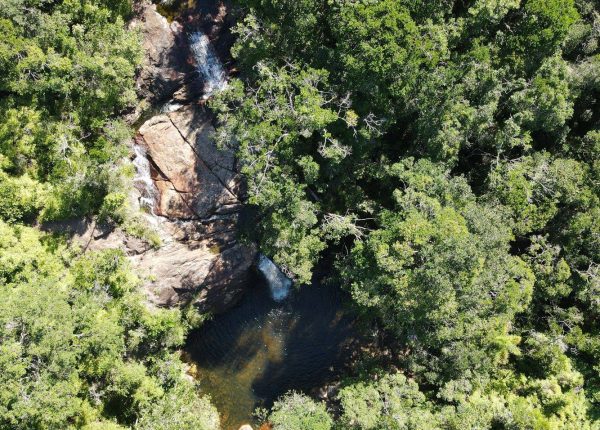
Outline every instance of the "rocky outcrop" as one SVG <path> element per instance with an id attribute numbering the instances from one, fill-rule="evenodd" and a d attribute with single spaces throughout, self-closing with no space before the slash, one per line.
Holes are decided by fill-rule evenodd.
<path id="1" fill-rule="evenodd" d="M 132 256 L 132 260 L 144 278 L 145 289 L 151 302 L 159 306 L 177 306 L 190 303 L 194 305 L 202 312 L 220 313 L 236 302 L 244 292 L 249 272 L 254 261 L 255 252 L 254 248 L 231 241 L 221 247 L 210 239 L 198 239 L 177 237 L 184 232 L 180 230 L 167 233 L 172 237 L 167 237 L 162 247 Z M 177 229 L 177 225 L 166 222 L 163 229 Z M 186 227 L 193 231 L 197 231 L 196 225 L 189 223 Z"/>
<path id="2" fill-rule="evenodd" d="M 230 153 L 217 149 L 213 139 L 214 131 L 208 113 L 200 105 L 187 105 L 173 112 L 155 116 L 141 126 L 135 143 L 144 147 L 151 166 L 151 176 L 158 190 L 154 210 L 164 245 L 135 257 L 136 263 L 148 277 L 146 288 L 153 302 L 163 306 L 171 306 L 192 301 L 202 310 L 216 312 L 222 311 L 239 298 L 244 289 L 248 272 L 257 254 L 253 247 L 237 243 L 235 235 L 240 211 L 242 207 L 240 194 L 242 190 L 240 176 L 236 173 L 234 156 Z"/>
<path id="3" fill-rule="evenodd" d="M 143 98 L 155 103 L 169 99 L 178 90 L 183 86 L 186 76 L 193 68 L 186 62 L 185 44 L 183 38 L 183 27 L 176 21 L 170 23 L 156 11 L 156 6 L 149 3 L 142 3 L 137 17 L 130 24 L 130 28 L 139 28 L 142 38 L 142 46 L 145 55 L 137 83 L 139 93 Z"/>
<path id="4" fill-rule="evenodd" d="M 150 207 L 149 213 L 140 213 L 144 223 L 160 237 L 160 245 L 154 247 L 117 229 L 87 221 L 78 221 L 59 228 L 63 231 L 71 231 L 74 240 L 85 250 L 120 248 L 127 255 L 140 278 L 150 303 L 166 307 L 194 304 L 201 312 L 221 312 L 236 302 L 244 291 L 248 276 L 256 257 L 256 247 L 239 243 L 235 237 L 242 204 L 242 182 L 237 172 L 233 154 L 216 149 L 210 114 L 202 104 L 193 100 L 201 100 L 201 85 L 197 85 L 198 74 L 190 58 L 183 26 L 175 22 L 170 24 L 158 13 L 154 4 L 141 4 L 137 17 L 129 25 L 139 28 L 142 35 L 145 59 L 138 81 L 140 97 L 155 106 L 161 105 L 164 112 L 150 118 L 140 127 L 133 144 L 137 160 L 137 183 L 132 192 L 131 200 L 134 207 Z M 203 23 L 210 23 L 214 15 L 214 29 L 222 28 L 224 9 L 217 6 L 213 15 L 201 13 Z"/>
<path id="5" fill-rule="evenodd" d="M 221 312 L 234 303 L 243 293 L 249 271 L 256 257 L 255 247 L 238 243 L 235 235 L 242 203 L 242 183 L 237 172 L 233 154 L 216 149 L 211 114 L 196 100 L 201 100 L 202 84 L 189 49 L 186 32 L 197 31 L 196 25 L 210 31 L 213 39 L 217 39 L 227 10 L 221 5 L 210 6 L 207 1 L 192 20 L 186 19 L 186 28 L 176 22 L 169 24 L 166 19 L 158 14 L 154 5 L 146 4 L 133 25 L 140 25 L 146 56 L 139 81 L 140 95 L 155 103 L 160 100 L 163 112 L 149 119 L 140 127 L 134 144 L 143 148 L 150 165 L 150 176 L 157 190 L 151 214 L 146 215 L 148 222 L 153 224 L 161 239 L 162 246 L 139 252 L 126 249 L 139 273 L 143 275 L 145 289 L 151 302 L 160 306 L 175 306 L 192 303 L 202 311 Z"/>
<path id="6" fill-rule="evenodd" d="M 136 143 L 144 146 L 151 163 L 152 175 L 160 194 L 156 207 L 156 214 L 166 217 L 184 219 L 204 219 L 219 212 L 228 211 L 236 211 L 240 206 L 240 177 L 235 171 L 234 157 L 230 152 L 218 151 L 212 138 L 214 130 L 210 122 L 210 118 L 203 109 L 197 106 L 187 106 L 175 112 L 156 116 L 145 123 L 139 130 L 139 136 Z"/>
<path id="7" fill-rule="evenodd" d="M 41 227 L 47 231 L 54 231 L 70 235 L 72 243 L 78 246 L 85 252 L 109 249 L 120 249 L 127 255 L 132 265 L 142 282 L 143 289 L 150 303 L 160 307 L 172 307 L 192 304 L 201 312 L 219 313 L 225 311 L 239 299 L 245 290 L 252 265 L 255 261 L 256 250 L 253 246 L 238 243 L 235 238 L 235 230 L 222 231 L 213 236 L 205 234 L 206 222 L 187 221 L 183 222 L 148 216 L 146 220 L 153 225 L 153 229 L 160 235 L 161 245 L 155 248 L 143 240 L 130 236 L 120 229 L 110 225 L 100 224 L 90 220 L 78 220 L 45 224 Z"/>
<path id="8" fill-rule="evenodd" d="M 142 39 L 142 46 L 145 53 L 142 66 L 137 81 L 138 92 L 142 99 L 147 100 L 153 105 L 161 105 L 169 101 L 176 104 L 193 102 L 202 96 L 204 84 L 196 69 L 189 47 L 189 34 L 199 30 L 208 36 L 221 61 L 228 59 L 233 39 L 230 29 L 233 24 L 228 15 L 228 2 L 210 0 L 194 3 L 196 7 L 189 9 L 181 8 L 178 19 L 170 22 L 156 10 L 156 5 L 147 0 L 136 3 L 137 15 L 129 24 L 130 28 L 139 29 Z"/>

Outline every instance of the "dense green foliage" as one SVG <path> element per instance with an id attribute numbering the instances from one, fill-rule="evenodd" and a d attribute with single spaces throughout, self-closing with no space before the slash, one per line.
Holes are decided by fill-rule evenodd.
<path id="1" fill-rule="evenodd" d="M 141 55 L 138 35 L 125 29 L 124 20 L 130 12 L 129 0 L 48 1 L 44 0 L 3 0 L 0 10 L 0 159 L 0 218 L 11 221 L 49 220 L 93 213 L 102 207 L 106 195 L 112 193 L 112 212 L 116 212 L 115 201 L 124 201 L 118 163 L 127 153 L 122 141 L 131 133 L 117 116 L 136 101 L 133 77 Z"/>
<path id="2" fill-rule="evenodd" d="M 250 235 L 298 284 L 310 282 L 315 265 L 324 254 L 335 258 L 338 277 L 364 316 L 378 323 L 391 340 L 392 362 L 365 361 L 359 373 L 344 381 L 333 411 L 301 394 L 289 393 L 274 404 L 268 419 L 274 430 L 351 429 L 597 429 L 600 425 L 600 21 L 600 4 L 595 0 L 238 0 L 240 19 L 232 52 L 242 73 L 210 104 L 218 116 L 218 144 L 235 149 L 248 183 L 248 202 L 256 215 Z M 123 141 L 131 133 L 119 118 L 135 103 L 134 76 L 140 57 L 138 36 L 123 25 L 132 10 L 129 0 L 2 0 L 0 10 L 0 429 L 217 429 L 217 412 L 186 378 L 175 351 L 186 335 L 180 312 L 147 308 L 123 256 L 115 251 L 82 254 L 27 224 L 91 214 L 123 223 L 127 206 Z"/>
<path id="3" fill-rule="evenodd" d="M 236 149 L 249 183 L 249 203 L 255 207 L 257 227 L 250 234 L 299 284 L 310 281 L 316 262 L 324 255 L 336 257 L 339 278 L 365 315 L 379 322 L 393 340 L 395 366 L 403 371 L 367 369 L 359 379 L 348 381 L 339 395 L 341 428 L 390 429 L 470 428 L 519 429 L 598 428 L 600 415 L 599 331 L 600 251 L 600 5 L 594 0 L 333 0 L 238 0 L 244 15 L 235 29 L 238 39 L 232 50 L 242 73 L 212 104 L 220 123 L 217 133 L 220 144 Z M 288 409 L 278 405 L 273 421 Z"/>
<path id="4" fill-rule="evenodd" d="M 206 398 L 197 396 L 195 389 L 185 376 L 183 366 L 174 349 L 184 341 L 185 330 L 178 310 L 150 309 L 137 291 L 137 279 L 129 273 L 125 259 L 120 251 L 111 250 L 78 256 L 61 244 L 61 240 L 46 236 L 29 227 L 12 227 L 0 221 L 0 386 L 0 429 L 64 429 L 71 428 L 102 429 L 218 429 L 218 415 Z"/>
<path id="5" fill-rule="evenodd" d="M 333 424 L 333 420 L 329 415 L 324 404 L 315 402 L 304 395 L 292 392 L 289 392 L 273 404 L 269 420 L 274 430 L 330 430 Z"/>
<path id="6" fill-rule="evenodd" d="M 219 428 L 218 412 L 187 378 L 177 351 L 187 331 L 179 310 L 152 309 L 139 292 L 139 281 L 129 271 L 125 257 L 119 250 L 84 254 L 66 246 L 63 239 L 44 234 L 26 224 L 92 214 L 117 222 L 125 221 L 127 164 L 121 161 L 128 154 L 123 142 L 131 132 L 119 117 L 136 102 L 134 75 L 141 55 L 138 35 L 126 29 L 124 20 L 128 18 L 132 8 L 128 0 L 1 0 L 0 5 L 0 430 L 62 429 L 113 430 L 132 428 L 143 430 L 213 430 Z"/>

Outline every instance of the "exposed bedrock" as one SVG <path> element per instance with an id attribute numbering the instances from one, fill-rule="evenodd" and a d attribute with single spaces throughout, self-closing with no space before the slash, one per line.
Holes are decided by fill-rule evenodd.
<path id="1" fill-rule="evenodd" d="M 129 24 L 131 28 L 139 29 L 142 37 L 142 47 L 144 51 L 144 57 L 142 67 L 137 79 L 138 91 L 141 97 L 154 103 L 169 99 L 184 83 L 186 77 L 193 68 L 186 60 L 187 56 L 184 40 L 183 27 L 176 21 L 170 23 L 156 11 L 156 5 L 143 2 L 139 6 L 138 14 Z"/>
<path id="2" fill-rule="evenodd" d="M 120 230 L 85 221 L 74 222 L 60 228 L 69 230 L 85 250 L 119 248 L 127 254 L 143 283 L 149 302 L 158 306 L 183 306 L 191 303 L 204 312 L 222 312 L 236 302 L 243 294 L 249 273 L 256 258 L 256 247 L 239 243 L 235 235 L 242 205 L 243 184 L 232 153 L 218 150 L 213 139 L 214 130 L 210 113 L 202 104 L 202 78 L 188 45 L 188 34 L 195 24 L 170 23 L 156 11 L 155 4 L 141 4 L 136 17 L 129 25 L 140 29 L 145 56 L 138 80 L 139 96 L 155 106 L 162 107 L 162 112 L 144 122 L 132 143 L 136 157 L 145 157 L 134 162 L 137 171 L 135 187 L 131 199 L 134 205 L 148 208 L 150 213 L 144 215 L 144 221 L 160 236 L 161 246 L 153 247 L 141 240 L 131 237 Z M 209 29 L 211 40 L 219 39 L 219 31 L 226 32 L 225 19 L 226 11 L 221 3 L 215 3 L 213 15 L 199 10 L 196 15 L 198 24 Z"/>
<path id="3" fill-rule="evenodd" d="M 240 178 L 235 169 L 235 161 L 231 152 L 217 150 L 212 137 L 214 130 L 210 122 L 210 118 L 201 107 L 194 106 L 185 106 L 177 111 L 153 117 L 141 126 L 136 143 L 145 147 L 151 164 L 152 178 L 160 192 L 160 196 L 156 206 L 156 214 L 170 218 L 189 219 L 203 219 L 219 213 L 234 212 L 242 206 L 238 196 L 241 192 Z"/>
<path id="4" fill-rule="evenodd" d="M 143 146 L 150 163 L 150 174 L 159 194 L 154 207 L 165 244 L 161 248 L 147 252 L 136 258 L 139 266 L 150 274 L 151 280 L 146 287 L 155 302 L 161 305 L 174 305 L 194 301 L 201 309 L 216 312 L 222 311 L 237 300 L 243 291 L 247 276 L 256 254 L 254 247 L 239 244 L 236 239 L 236 228 L 242 204 L 240 195 L 242 191 L 241 178 L 236 172 L 234 156 L 230 153 L 218 150 L 215 145 L 210 117 L 203 108 L 196 105 L 188 105 L 174 112 L 155 116 L 141 126 L 135 144 Z"/>

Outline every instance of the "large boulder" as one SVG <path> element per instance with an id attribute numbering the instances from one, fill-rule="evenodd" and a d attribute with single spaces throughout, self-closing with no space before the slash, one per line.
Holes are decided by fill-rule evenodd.
<path id="1" fill-rule="evenodd" d="M 159 192 L 159 197 L 154 211 L 159 215 L 174 219 L 205 219 L 224 209 L 234 210 L 240 206 L 239 194 L 240 190 L 239 176 L 235 171 L 235 163 L 233 155 L 229 152 L 217 150 L 213 137 L 214 130 L 210 122 L 210 118 L 201 107 L 190 105 L 173 112 L 156 116 L 145 122 L 139 130 L 137 144 L 143 145 L 151 163 L 152 177 Z"/>
<path id="2" fill-rule="evenodd" d="M 235 159 L 231 152 L 218 150 L 213 139 L 214 133 L 210 117 L 203 106 L 194 104 L 181 107 L 172 112 L 157 115 L 145 122 L 139 129 L 135 144 L 144 146 L 144 153 L 150 163 L 151 177 L 158 191 L 151 219 L 158 223 L 163 245 L 159 248 L 136 254 L 132 257 L 136 265 L 145 276 L 145 285 L 151 301 L 162 306 L 170 306 L 193 302 L 203 311 L 222 312 L 238 299 L 244 291 L 248 273 L 256 255 L 254 247 L 237 243 L 235 235 L 241 203 L 241 180 L 236 172 Z"/>
<path id="3" fill-rule="evenodd" d="M 161 243 L 158 247 L 153 247 L 141 240 L 132 237 L 120 229 L 81 220 L 64 226 L 47 226 L 64 232 L 70 230 L 75 241 L 86 251 L 119 247 L 127 255 L 143 283 L 149 302 L 158 306 L 170 307 L 193 304 L 202 312 L 222 312 L 235 303 L 245 291 L 251 267 L 256 259 L 256 248 L 237 242 L 236 233 L 243 197 L 240 177 L 236 171 L 235 158 L 231 152 L 219 150 L 214 143 L 211 119 L 203 106 L 189 105 L 172 112 L 153 116 L 140 127 L 134 145 L 141 145 L 145 150 L 136 152 L 136 157 L 146 157 L 149 162 L 151 181 L 156 188 L 153 211 L 142 215 L 145 221 L 159 236 Z M 131 199 L 133 206 L 141 203 L 142 191 L 133 187 Z"/>
<path id="4" fill-rule="evenodd" d="M 224 311 L 237 301 L 245 290 L 249 272 L 254 261 L 256 253 L 255 248 L 231 241 L 222 248 L 209 239 L 199 240 L 177 240 L 172 238 L 158 248 L 131 257 L 143 278 L 145 290 L 151 302 L 159 306 L 176 306 L 193 304 L 202 312 L 211 312 L 216 313 Z"/>
<path id="5" fill-rule="evenodd" d="M 235 238 L 235 230 L 221 231 L 212 236 L 206 234 L 206 226 L 199 222 L 174 222 L 166 219 L 152 218 L 148 215 L 147 221 L 153 224 L 161 239 L 161 246 L 153 247 L 139 239 L 132 237 L 120 229 L 113 226 L 99 224 L 90 220 L 75 220 L 64 222 L 45 224 L 42 228 L 47 231 L 57 231 L 71 235 L 71 242 L 79 247 L 85 252 L 109 249 L 120 249 L 128 256 L 133 268 L 140 278 L 149 302 L 158 307 L 173 307 L 191 304 L 197 307 L 200 312 L 223 312 L 236 302 L 245 291 L 251 268 L 256 258 L 256 249 L 251 245 L 245 245 L 237 242 Z"/>
<path id="6" fill-rule="evenodd" d="M 225 311 L 230 305 L 237 302 L 246 290 L 250 270 L 255 260 L 256 252 L 255 247 L 238 244 L 235 245 L 220 252 L 214 261 L 210 271 L 205 280 L 205 285 L 211 288 L 201 288 L 194 297 L 194 305 L 202 312 L 210 312 L 219 313 Z"/>

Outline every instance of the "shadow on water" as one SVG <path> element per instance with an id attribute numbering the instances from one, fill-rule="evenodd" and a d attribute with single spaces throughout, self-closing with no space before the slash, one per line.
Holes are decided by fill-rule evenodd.
<path id="1" fill-rule="evenodd" d="M 315 284 L 293 291 L 284 302 L 276 302 L 270 297 L 269 287 L 256 275 L 249 291 L 238 305 L 227 313 L 219 315 L 188 336 L 186 351 L 197 367 L 197 376 L 202 391 L 209 394 L 222 415 L 222 423 L 225 430 L 236 429 L 242 424 L 251 422 L 253 409 L 260 406 L 269 407 L 277 397 L 292 389 L 308 392 L 322 385 L 335 376 L 347 363 L 350 349 L 358 339 L 354 316 L 343 309 L 344 294 L 338 288 Z"/>

